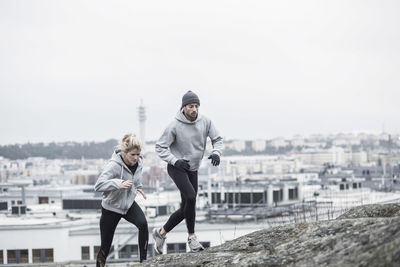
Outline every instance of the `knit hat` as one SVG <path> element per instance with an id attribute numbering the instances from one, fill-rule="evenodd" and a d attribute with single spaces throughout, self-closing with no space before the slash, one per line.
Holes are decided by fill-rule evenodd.
<path id="1" fill-rule="evenodd" d="M 196 103 L 200 105 L 200 101 L 197 95 L 191 91 L 189 90 L 188 92 L 183 95 L 182 100 L 182 107 L 183 107 L 189 104 Z"/>

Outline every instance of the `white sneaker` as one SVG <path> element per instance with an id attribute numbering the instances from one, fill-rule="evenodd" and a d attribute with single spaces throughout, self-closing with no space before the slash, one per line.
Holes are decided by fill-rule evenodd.
<path id="1" fill-rule="evenodd" d="M 166 239 L 166 237 L 160 234 L 160 228 L 153 228 L 152 233 L 152 234 L 154 241 L 154 250 L 159 254 L 163 254 L 163 249 L 164 243 Z"/>
<path id="2" fill-rule="evenodd" d="M 196 235 L 194 235 L 188 238 L 188 243 L 189 247 L 192 252 L 197 252 L 203 250 L 204 250 L 204 248 L 198 240 Z"/>

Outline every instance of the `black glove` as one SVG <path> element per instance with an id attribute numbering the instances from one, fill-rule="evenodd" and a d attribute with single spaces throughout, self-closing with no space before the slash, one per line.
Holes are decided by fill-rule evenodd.
<path id="1" fill-rule="evenodd" d="M 218 166 L 220 163 L 220 156 L 214 153 L 212 154 L 207 158 L 212 160 L 211 161 L 211 162 L 213 166 Z"/>
<path id="2" fill-rule="evenodd" d="M 179 159 L 175 162 L 174 166 L 180 169 L 184 170 L 188 170 L 190 169 L 189 160 Z"/>

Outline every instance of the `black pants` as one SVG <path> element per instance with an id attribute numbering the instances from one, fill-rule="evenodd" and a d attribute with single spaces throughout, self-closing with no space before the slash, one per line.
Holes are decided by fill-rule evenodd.
<path id="1" fill-rule="evenodd" d="M 181 204 L 180 208 L 171 215 L 168 220 L 164 226 L 164 231 L 169 232 L 185 218 L 186 222 L 188 233 L 194 233 L 195 224 L 196 208 L 196 197 L 198 189 L 198 178 L 197 171 L 185 171 L 175 167 L 169 164 L 167 168 L 168 173 L 180 191 L 181 195 Z"/>
<path id="2" fill-rule="evenodd" d="M 119 214 L 102 208 L 102 214 L 100 220 L 101 244 L 101 250 L 105 253 L 106 257 L 109 253 L 113 238 L 115 230 L 121 218 L 123 218 L 129 222 L 133 224 L 138 228 L 139 232 L 138 238 L 140 251 L 140 261 L 145 260 L 147 255 L 148 237 L 148 227 L 146 218 L 143 212 L 139 206 L 135 201 L 128 211 L 126 215 Z"/>

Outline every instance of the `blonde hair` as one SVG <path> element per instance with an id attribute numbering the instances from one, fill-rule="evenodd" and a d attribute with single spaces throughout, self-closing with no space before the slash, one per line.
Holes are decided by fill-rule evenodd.
<path id="1" fill-rule="evenodd" d="M 127 153 L 133 149 L 134 149 L 142 150 L 142 144 L 140 139 L 134 134 L 129 133 L 124 135 L 120 142 L 120 148 L 122 152 Z"/>

